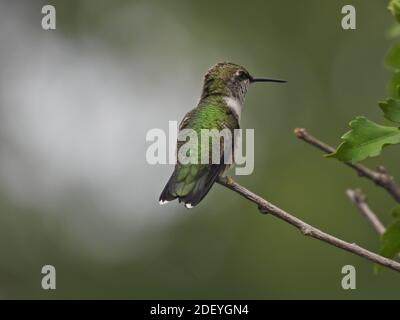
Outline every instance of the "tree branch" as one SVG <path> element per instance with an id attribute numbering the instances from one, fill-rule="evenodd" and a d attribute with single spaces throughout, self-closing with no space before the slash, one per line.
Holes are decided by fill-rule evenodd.
<path id="1" fill-rule="evenodd" d="M 360 212 L 368 221 L 379 235 L 382 235 L 385 231 L 386 230 L 384 226 L 377 216 L 372 210 L 369 206 L 366 200 L 366 196 L 360 189 L 354 190 L 349 189 L 345 191 L 348 197 L 354 204 Z"/>
<path id="2" fill-rule="evenodd" d="M 354 243 L 350 243 L 342 240 L 324 232 L 310 225 L 295 217 L 245 188 L 232 180 L 233 179 L 220 177 L 217 182 L 227 188 L 236 192 L 245 198 L 258 205 L 259 210 L 264 213 L 268 213 L 290 224 L 300 230 L 303 234 L 325 242 L 332 245 L 367 259 L 396 271 L 400 272 L 400 263 L 390 259 L 386 258 L 363 248 Z"/>
<path id="3" fill-rule="evenodd" d="M 349 162 L 345 162 L 346 165 L 354 169 L 361 177 L 365 177 L 369 179 L 379 186 L 385 189 L 396 201 L 400 203 L 400 188 L 395 182 L 392 176 L 389 175 L 384 167 L 380 166 L 376 171 L 369 168 L 364 165 L 358 164 L 353 164 Z M 333 153 L 335 149 L 314 137 L 308 133 L 304 128 L 298 128 L 294 130 L 296 137 L 319 149 L 327 153 Z"/>

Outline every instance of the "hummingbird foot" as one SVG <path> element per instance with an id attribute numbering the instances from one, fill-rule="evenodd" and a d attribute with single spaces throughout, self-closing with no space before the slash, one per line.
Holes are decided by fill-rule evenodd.
<path id="1" fill-rule="evenodd" d="M 235 182 L 231 176 L 226 176 L 226 183 L 229 185 L 233 185 Z"/>

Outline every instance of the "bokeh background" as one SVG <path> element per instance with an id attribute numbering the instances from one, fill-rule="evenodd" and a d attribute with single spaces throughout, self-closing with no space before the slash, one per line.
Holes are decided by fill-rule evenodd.
<path id="1" fill-rule="evenodd" d="M 385 223 L 390 223 L 390 210 L 395 204 L 388 195 L 335 160 L 324 159 L 319 151 L 297 140 L 293 134 L 294 127 L 302 127 L 326 142 L 337 145 L 350 120 L 359 114 L 384 123 L 377 101 L 385 97 L 390 72 L 383 67 L 382 60 L 391 42 L 386 33 L 393 20 L 383 0 L 351 0 L 357 11 L 357 29 L 346 31 L 341 28 L 341 9 L 348 1 L 309 0 L 301 1 L 162 1 L 0 1 L 0 298 L 112 298 L 155 299 L 175 298 L 278 299 L 367 299 L 400 298 L 400 276 L 388 269 L 375 276 L 370 262 L 326 244 L 303 236 L 294 228 L 271 216 L 262 216 L 252 204 L 217 184 L 201 204 L 190 211 L 175 203 L 160 207 L 157 200 L 173 166 L 146 164 L 145 153 L 149 144 L 145 139 L 148 130 L 154 128 L 168 129 L 168 120 L 178 120 L 198 102 L 203 75 L 212 64 L 227 60 L 244 65 L 254 75 L 289 79 L 288 85 L 256 85 L 249 90 L 241 126 L 255 129 L 255 170 L 252 175 L 237 177 L 239 182 L 302 219 L 332 234 L 375 251 L 379 249 L 378 237 L 345 196 L 345 188 L 361 187 L 368 195 L 371 206 Z M 400 181 L 399 148 L 389 147 L 380 158 L 366 161 L 371 167 L 383 163 Z M 57 272 L 57 290 L 41 290 L 41 267 L 46 264 L 55 265 Z M 41 7 L 46 4 L 55 5 L 57 12 L 57 29 L 46 31 L 41 28 Z M 341 267 L 346 264 L 355 265 L 357 272 L 357 290 L 341 289 Z"/>

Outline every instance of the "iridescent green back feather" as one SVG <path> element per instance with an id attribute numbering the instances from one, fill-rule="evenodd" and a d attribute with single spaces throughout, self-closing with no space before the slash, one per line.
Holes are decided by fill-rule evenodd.
<path id="1" fill-rule="evenodd" d="M 223 163 L 224 149 L 223 138 L 220 142 L 221 159 L 219 164 L 211 164 L 211 158 L 212 144 L 209 148 L 209 164 L 201 164 L 201 129 L 218 129 L 216 130 L 230 129 L 232 138 L 234 133 L 233 130 L 239 128 L 238 118 L 226 104 L 221 96 L 209 96 L 202 100 L 197 107 L 188 113 L 183 120 L 180 126 L 180 130 L 187 129 L 192 129 L 197 132 L 198 142 L 198 147 L 197 154 L 198 164 L 182 164 L 178 161 L 173 174 L 167 186 L 165 191 L 171 195 L 164 200 L 168 201 L 178 197 L 182 202 L 189 203 L 194 207 L 205 196 L 217 177 L 225 170 L 227 165 Z M 187 141 L 178 141 L 178 151 L 183 144 Z M 197 152 L 192 149 L 191 152 Z"/>

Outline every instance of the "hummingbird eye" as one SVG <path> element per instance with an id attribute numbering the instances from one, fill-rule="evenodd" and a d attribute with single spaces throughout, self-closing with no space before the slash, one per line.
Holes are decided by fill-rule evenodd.
<path id="1" fill-rule="evenodd" d="M 246 72 L 245 72 L 242 70 L 237 70 L 235 74 L 237 79 L 240 80 L 244 80 L 248 78 Z"/>

